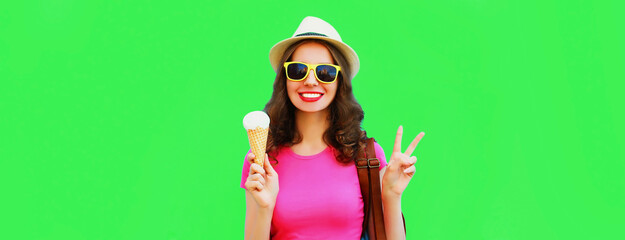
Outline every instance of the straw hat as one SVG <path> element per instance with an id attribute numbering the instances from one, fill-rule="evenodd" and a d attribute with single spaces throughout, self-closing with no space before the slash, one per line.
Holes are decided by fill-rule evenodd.
<path id="1" fill-rule="evenodd" d="M 335 46 L 344 56 L 349 66 L 348 66 L 351 71 L 350 79 L 352 79 L 357 73 L 359 69 L 359 60 L 357 54 L 351 47 L 344 43 L 336 30 L 328 23 L 321 19 L 316 17 L 309 16 L 304 18 L 291 38 L 284 39 L 276 44 L 272 47 L 269 54 L 270 62 L 275 72 L 278 73 L 282 66 L 277 66 L 280 64 L 280 60 L 288 47 L 297 42 L 304 39 L 321 39 Z"/>

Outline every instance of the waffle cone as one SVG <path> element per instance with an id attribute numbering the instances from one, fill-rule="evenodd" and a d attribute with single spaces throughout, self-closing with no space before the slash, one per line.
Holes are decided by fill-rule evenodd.
<path id="1" fill-rule="evenodd" d="M 254 129 L 248 129 L 247 132 L 251 149 L 255 156 L 254 162 L 262 167 L 265 167 L 263 166 L 266 150 L 267 139 L 268 133 L 268 128 L 258 127 Z"/>

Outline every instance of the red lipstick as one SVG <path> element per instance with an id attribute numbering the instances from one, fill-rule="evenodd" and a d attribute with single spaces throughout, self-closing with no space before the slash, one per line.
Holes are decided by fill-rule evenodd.
<path id="1" fill-rule="evenodd" d="M 324 94 L 320 92 L 299 92 L 298 94 L 301 99 L 306 102 L 314 102 L 318 100 L 323 97 Z"/>

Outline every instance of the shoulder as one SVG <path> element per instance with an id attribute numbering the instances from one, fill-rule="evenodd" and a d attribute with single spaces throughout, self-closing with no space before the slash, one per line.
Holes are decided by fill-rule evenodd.
<path id="1" fill-rule="evenodd" d="M 377 141 L 374 141 L 374 148 L 377 156 L 378 153 L 380 153 L 384 154 L 383 148 L 381 146 Z"/>
<path id="2" fill-rule="evenodd" d="M 376 158 L 378 158 L 380 161 L 381 168 L 383 168 L 387 165 L 387 161 L 383 149 L 380 144 L 376 141 L 374 141 L 374 147 Z"/>

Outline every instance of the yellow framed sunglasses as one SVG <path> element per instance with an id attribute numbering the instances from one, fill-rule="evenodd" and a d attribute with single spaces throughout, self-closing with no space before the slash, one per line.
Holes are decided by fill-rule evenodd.
<path id="1" fill-rule="evenodd" d="M 313 69 L 317 80 L 322 83 L 332 83 L 338 78 L 338 74 L 341 69 L 340 66 L 335 65 L 331 64 L 309 64 L 301 62 L 285 62 L 284 65 L 286 71 L 286 77 L 291 81 L 301 81 L 306 79 L 311 69 Z"/>

